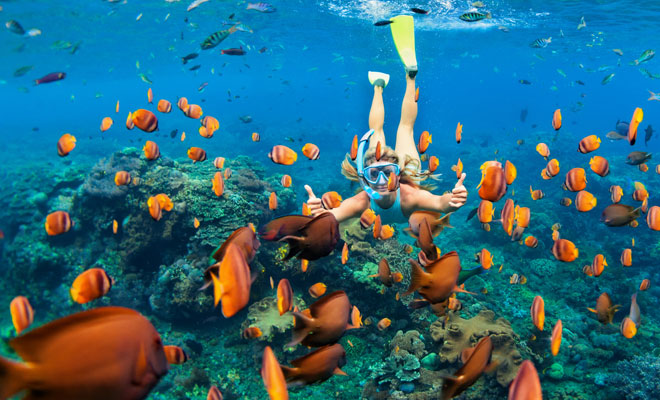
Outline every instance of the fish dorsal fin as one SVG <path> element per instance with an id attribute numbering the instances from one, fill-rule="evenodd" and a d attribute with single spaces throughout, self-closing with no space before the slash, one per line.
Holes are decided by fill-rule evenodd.
<path id="1" fill-rule="evenodd" d="M 479 207 L 477 207 L 472 210 L 471 210 L 466 219 L 466 221 L 468 221 L 474 217 L 476 214 L 477 216 L 478 208 Z"/>
<path id="2" fill-rule="evenodd" d="M 404 296 L 408 295 L 412 293 L 419 288 L 425 286 L 430 278 L 431 275 L 423 270 L 419 263 L 414 260 L 409 259 L 411 266 L 411 280 L 410 285 L 407 291 L 403 294 Z"/>
<path id="3" fill-rule="evenodd" d="M 464 365 L 466 363 L 474 351 L 475 348 L 473 347 L 468 347 L 470 348 L 465 348 L 461 353 L 461 361 Z"/>
<path id="4" fill-rule="evenodd" d="M 310 332 L 310 328 L 313 322 L 313 319 L 303 313 L 299 313 L 293 312 L 294 323 L 293 336 L 291 341 L 286 345 L 289 347 L 293 347 L 295 346 L 305 339 Z"/>
<path id="5" fill-rule="evenodd" d="M 214 306 L 217 306 L 221 299 L 224 294 L 224 288 L 219 278 L 215 274 L 211 274 L 214 289 Z"/>
<path id="6" fill-rule="evenodd" d="M 297 368 L 303 368 L 309 359 L 316 357 L 319 357 L 319 353 L 323 353 L 330 349 L 334 345 L 326 345 L 319 348 L 314 351 L 307 354 L 294 360 L 290 361 L 290 364 Z M 323 357 L 323 355 L 320 356 Z"/>
<path id="7" fill-rule="evenodd" d="M 330 302 L 334 300 L 339 297 L 346 296 L 346 293 L 343 291 L 335 291 L 323 297 L 310 305 L 309 308 L 312 317 L 318 317 L 320 313 L 322 308 L 324 307 Z"/>
<path id="8" fill-rule="evenodd" d="M 120 316 L 140 316 L 139 312 L 123 307 L 101 307 L 74 314 L 51 322 L 14 339 L 8 343 L 25 362 L 39 362 L 42 349 L 47 346 L 49 342 L 59 335 L 67 334 L 70 330 L 77 329 L 85 325 L 96 324 L 105 319 L 109 319 Z"/>

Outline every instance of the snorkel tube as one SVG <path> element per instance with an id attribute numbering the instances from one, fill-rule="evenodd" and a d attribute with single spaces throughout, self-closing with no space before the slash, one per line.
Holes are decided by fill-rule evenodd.
<path id="1" fill-rule="evenodd" d="M 368 144 L 369 139 L 375 131 L 371 129 L 363 135 L 359 142 L 356 161 L 357 165 L 357 171 L 358 175 L 361 179 L 360 181 L 364 190 L 372 199 L 377 200 L 382 196 L 370 187 L 365 181 L 364 176 L 364 158 L 365 148 Z"/>

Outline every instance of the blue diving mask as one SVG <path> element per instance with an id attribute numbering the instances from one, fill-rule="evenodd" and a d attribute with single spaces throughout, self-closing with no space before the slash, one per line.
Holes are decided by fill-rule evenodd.
<path id="1" fill-rule="evenodd" d="M 400 172 L 400 168 L 397 164 L 391 163 L 380 165 L 370 166 L 364 169 L 364 154 L 368 145 L 369 140 L 375 131 L 372 129 L 363 135 L 359 142 L 356 160 L 358 177 L 363 178 L 367 183 L 376 184 L 381 179 L 387 181 L 391 172 L 394 172 L 398 176 Z M 382 196 L 363 181 L 362 186 L 365 191 L 371 198 L 377 200 Z"/>

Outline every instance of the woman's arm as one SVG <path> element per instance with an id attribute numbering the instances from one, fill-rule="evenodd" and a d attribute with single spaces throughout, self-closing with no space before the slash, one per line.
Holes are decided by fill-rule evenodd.
<path id="1" fill-rule="evenodd" d="M 368 204 L 365 197 L 367 196 L 365 192 L 361 192 L 354 196 L 342 201 L 340 206 L 331 210 L 327 210 L 323 208 L 321 199 L 315 196 L 311 188 L 307 185 L 304 186 L 309 196 L 307 203 L 313 216 L 316 216 L 326 212 L 329 212 L 333 214 L 339 223 L 354 217 L 359 217 L 364 210 L 368 207 Z"/>
<path id="2" fill-rule="evenodd" d="M 420 190 L 414 197 L 415 201 L 415 205 L 414 209 L 433 211 L 445 213 L 454 212 L 464 205 L 467 199 L 467 191 L 463 183 L 463 182 L 467 174 L 463 173 L 451 192 L 443 195 L 435 195 L 425 190 Z"/>

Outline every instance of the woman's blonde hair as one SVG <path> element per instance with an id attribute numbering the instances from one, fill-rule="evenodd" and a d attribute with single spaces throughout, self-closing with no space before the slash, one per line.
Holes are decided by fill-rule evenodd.
<path id="1" fill-rule="evenodd" d="M 389 146 L 385 146 L 379 161 L 384 161 L 394 163 L 402 167 L 399 179 L 399 183 L 404 183 L 414 187 L 430 191 L 436 187 L 432 185 L 423 185 L 419 183 L 431 177 L 430 171 L 420 172 L 421 168 L 420 162 L 407 155 L 403 165 L 401 165 L 398 154 Z M 341 165 L 343 175 L 348 179 L 352 181 L 359 182 L 360 178 L 356 167 L 350 159 L 349 155 L 347 154 Z M 364 156 L 364 166 L 366 167 L 376 162 L 375 151 L 373 147 L 368 150 Z M 358 191 L 363 190 L 361 185 Z"/>

